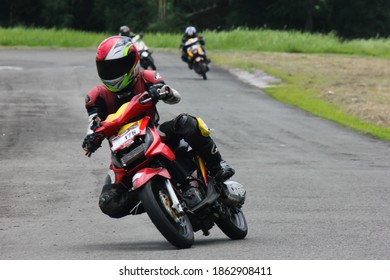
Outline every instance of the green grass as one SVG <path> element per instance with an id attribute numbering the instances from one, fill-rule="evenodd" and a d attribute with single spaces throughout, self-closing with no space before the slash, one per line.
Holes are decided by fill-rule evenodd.
<path id="1" fill-rule="evenodd" d="M 318 98 L 318 93 L 314 91 L 306 89 L 302 87 L 302 80 L 306 80 L 306 77 L 293 76 L 293 77 L 286 75 L 286 74 L 269 70 L 274 75 L 282 79 L 286 84 L 275 87 L 271 87 L 263 89 L 267 94 L 280 101 L 302 109 L 315 115 L 335 122 L 341 125 L 362 133 L 387 141 L 390 141 L 390 128 L 386 127 L 382 127 L 371 123 L 360 120 L 358 117 L 345 113 L 342 107 L 337 104 L 331 103 L 326 100 Z"/>
<path id="2" fill-rule="evenodd" d="M 207 46 L 209 49 L 224 50 L 235 50 L 256 51 L 277 52 L 300 53 L 328 53 L 349 54 L 374 56 L 390 58 L 390 39 L 355 40 L 347 41 L 342 41 L 333 34 L 324 35 L 322 34 L 312 34 L 299 32 L 289 31 L 255 30 L 241 29 L 237 29 L 229 32 L 207 32 L 203 34 L 207 41 Z"/>
<path id="3" fill-rule="evenodd" d="M 43 29 L 31 28 L 17 27 L 8 29 L 0 28 L 0 46 L 11 47 L 18 47 L 22 46 L 33 47 L 67 48 L 96 48 L 101 41 L 109 35 L 101 33 L 94 33 L 77 31 L 64 29 Z"/>
<path id="4" fill-rule="evenodd" d="M 335 122 L 341 125 L 357 131 L 364 134 L 370 135 L 383 140 L 390 141 L 390 128 L 376 125 L 375 124 L 363 121 L 357 117 L 346 113 L 342 106 L 338 104 L 331 103 L 324 99 L 318 97 L 318 92 L 312 89 L 317 85 L 333 83 L 326 77 L 316 78 L 298 75 L 298 73 L 291 74 L 280 70 L 277 70 L 271 66 L 267 66 L 261 61 L 253 61 L 253 59 L 240 59 L 236 53 L 234 55 L 229 51 L 217 51 L 212 52 L 213 62 L 217 64 L 235 68 L 240 68 L 251 73 L 256 69 L 260 69 L 275 77 L 278 77 L 282 82 L 276 86 L 265 88 L 261 90 L 276 99 L 284 103 L 290 104 L 315 115 Z M 313 83 L 312 87 L 308 87 L 309 82 Z M 230 56 L 230 59 L 225 59 Z"/>
<path id="5" fill-rule="evenodd" d="M 211 31 L 206 31 L 202 34 L 206 41 L 206 46 L 208 50 L 238 50 L 272 52 L 313 53 L 329 53 L 348 54 L 372 56 L 390 58 L 390 39 L 353 40 L 349 41 L 341 41 L 333 34 L 323 35 L 289 31 L 234 29 L 236 30 L 219 32 Z M 48 29 L 17 27 L 15 28 L 0 28 L 0 46 L 14 47 L 17 46 L 40 47 L 77 48 L 95 48 L 104 38 L 116 34 L 86 32 L 63 29 Z M 176 33 L 146 33 L 144 39 L 147 44 L 152 48 L 166 48 L 177 49 L 181 41 L 182 34 Z"/>
<path id="6" fill-rule="evenodd" d="M 315 115 L 335 122 L 341 125 L 357 131 L 364 134 L 370 135 L 383 140 L 390 141 L 390 128 L 382 127 L 362 121 L 357 117 L 345 113 L 339 105 L 330 103 L 325 100 L 321 99 L 315 97 L 317 93 L 312 91 L 303 89 L 291 82 L 291 84 L 263 89 L 268 94 L 274 98 L 282 102 L 287 103 L 302 109 Z"/>

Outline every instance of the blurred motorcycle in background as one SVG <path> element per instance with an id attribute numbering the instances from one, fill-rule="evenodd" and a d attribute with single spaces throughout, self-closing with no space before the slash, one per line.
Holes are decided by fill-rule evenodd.
<path id="1" fill-rule="evenodd" d="M 138 34 L 132 38 L 132 41 L 135 45 L 139 53 L 140 57 L 140 59 L 141 67 L 147 70 L 155 70 L 157 69 L 155 65 L 154 60 L 152 56 L 152 50 L 151 52 L 145 43 L 142 39 L 142 34 Z"/>
<path id="2" fill-rule="evenodd" d="M 191 38 L 187 40 L 184 44 L 188 56 L 189 64 L 190 68 L 192 69 L 198 74 L 203 77 L 204 80 L 208 79 L 206 74 L 209 70 L 209 66 L 210 60 L 207 58 L 205 50 L 203 46 L 201 45 L 198 37 L 194 38 Z"/>

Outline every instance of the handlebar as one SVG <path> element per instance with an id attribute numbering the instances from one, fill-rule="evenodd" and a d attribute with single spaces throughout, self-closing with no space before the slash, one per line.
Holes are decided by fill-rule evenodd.
<path id="1" fill-rule="evenodd" d="M 170 89 L 167 85 L 165 88 L 165 91 L 162 92 L 161 89 L 159 89 L 158 94 L 158 100 L 162 100 L 163 99 L 169 94 L 170 90 Z M 139 103 L 143 105 L 153 100 L 153 98 L 152 97 L 148 97 L 144 99 L 139 99 Z M 149 96 L 151 95 L 148 92 Z"/>
<path id="2" fill-rule="evenodd" d="M 140 98 L 139 103 L 143 105 L 153 100 L 151 99 L 153 98 L 149 97 L 141 100 Z"/>

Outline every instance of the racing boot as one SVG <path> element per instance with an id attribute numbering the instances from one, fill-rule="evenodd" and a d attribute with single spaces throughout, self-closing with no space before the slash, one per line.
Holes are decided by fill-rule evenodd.
<path id="1" fill-rule="evenodd" d="M 213 140 L 209 137 L 207 137 L 206 142 L 203 146 L 198 148 L 198 152 L 204 160 L 208 168 L 215 177 L 216 181 L 225 181 L 231 177 L 235 174 L 235 170 L 231 167 L 228 164 L 225 160 L 223 160 L 221 155 L 217 148 L 217 147 Z"/>
<path id="2" fill-rule="evenodd" d="M 196 118 L 187 114 L 181 114 L 172 122 L 168 122 L 160 128 L 169 131 L 169 128 L 172 124 L 173 133 L 184 136 L 184 138 L 194 150 L 196 152 L 204 159 L 207 167 L 211 172 L 215 176 L 216 180 L 224 181 L 232 177 L 235 173 L 234 169 L 229 166 L 222 158 L 218 150 L 216 145 L 209 135 L 210 135 L 210 131 L 201 118 Z"/>

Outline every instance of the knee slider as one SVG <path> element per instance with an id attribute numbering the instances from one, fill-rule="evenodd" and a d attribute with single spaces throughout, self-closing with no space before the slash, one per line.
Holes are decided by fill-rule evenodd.
<path id="1" fill-rule="evenodd" d="M 208 127 L 204 121 L 201 118 L 197 118 L 197 121 L 198 127 L 202 135 L 202 136 L 206 137 L 210 136 L 210 131 Z"/>

